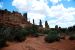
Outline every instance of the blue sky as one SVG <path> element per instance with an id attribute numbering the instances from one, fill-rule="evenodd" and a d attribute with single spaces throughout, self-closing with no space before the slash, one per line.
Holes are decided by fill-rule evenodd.
<path id="1" fill-rule="evenodd" d="M 2 9 L 8 9 L 10 11 L 14 11 L 12 10 L 19 11 L 13 6 L 12 5 L 12 1 L 14 0 L 2 0 L 0 1 L 4 4 L 1 5 L 3 5 Z"/>
<path id="2" fill-rule="evenodd" d="M 32 20 L 34 19 L 36 24 L 39 24 L 39 20 L 41 19 L 44 27 L 44 22 L 47 20 L 49 24 L 50 27 L 54 27 L 56 25 L 63 27 L 67 27 L 70 26 L 75 25 L 75 21 L 74 23 L 75 19 L 75 0 L 0 0 L 0 9 L 8 9 L 10 11 L 14 11 L 12 10 L 17 11 L 23 13 L 27 12 L 28 14 L 28 20 L 30 20 L 32 24 Z"/>

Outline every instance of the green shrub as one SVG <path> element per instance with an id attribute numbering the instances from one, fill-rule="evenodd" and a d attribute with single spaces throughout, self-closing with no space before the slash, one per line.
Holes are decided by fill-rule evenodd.
<path id="1" fill-rule="evenodd" d="M 33 29 L 31 29 L 30 32 L 32 37 L 38 37 L 39 35 L 37 30 Z"/>
<path id="2" fill-rule="evenodd" d="M 60 41 L 60 38 L 58 32 L 54 30 L 55 31 L 49 31 L 48 35 L 45 37 L 45 41 L 49 43 L 56 41 Z"/>
<path id="3" fill-rule="evenodd" d="M 15 40 L 20 42 L 25 40 L 27 35 L 27 30 L 26 30 L 22 28 L 19 30 L 18 31 L 16 34 L 15 39 L 14 37 Z"/>
<path id="4" fill-rule="evenodd" d="M 6 46 L 7 39 L 6 36 L 6 32 L 7 32 L 5 27 L 0 27 L 0 48 L 2 48 Z"/>
<path id="5" fill-rule="evenodd" d="M 28 33 L 27 29 L 19 27 L 10 27 L 3 25 L 0 24 L 0 48 L 4 47 L 5 46 L 7 41 L 15 41 L 20 42 L 25 40 Z"/>
<path id="6" fill-rule="evenodd" d="M 16 29 L 14 27 L 10 27 L 10 31 L 11 30 L 8 37 L 7 38 L 8 41 L 14 41 L 14 39 L 16 35 L 15 31 L 16 33 Z"/>
<path id="7" fill-rule="evenodd" d="M 0 39 L 0 48 L 2 48 L 6 46 L 6 40 L 1 38 Z"/>
<path id="8" fill-rule="evenodd" d="M 31 36 L 34 37 L 38 37 L 39 35 L 38 31 L 38 27 L 35 25 L 33 25 L 31 29 L 28 30 Z"/>
<path id="9" fill-rule="evenodd" d="M 12 28 L 11 34 L 9 36 L 8 40 L 11 41 L 15 41 L 20 42 L 25 40 L 27 35 L 27 30 L 23 28 L 18 27 L 16 28 Z"/>
<path id="10" fill-rule="evenodd" d="M 44 30 L 44 34 L 48 34 L 50 30 L 46 29 Z"/>
<path id="11" fill-rule="evenodd" d="M 71 34 L 73 35 L 70 35 L 69 40 L 75 40 L 75 34 Z"/>

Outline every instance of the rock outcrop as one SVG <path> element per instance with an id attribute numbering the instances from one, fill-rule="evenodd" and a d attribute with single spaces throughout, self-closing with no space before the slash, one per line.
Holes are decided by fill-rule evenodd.
<path id="1" fill-rule="evenodd" d="M 15 26 L 27 27 L 31 27 L 32 24 L 28 21 L 26 20 L 24 16 L 21 15 L 21 13 L 15 11 L 11 12 L 5 9 L 6 10 L 0 10 L 0 24 L 3 24 L 8 26 L 12 26 L 17 27 Z M 27 17 L 27 12 L 26 15 Z"/>

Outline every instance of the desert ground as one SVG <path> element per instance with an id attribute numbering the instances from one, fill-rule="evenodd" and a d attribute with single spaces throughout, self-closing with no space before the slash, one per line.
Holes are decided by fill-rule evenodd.
<path id="1" fill-rule="evenodd" d="M 27 37 L 27 39 L 23 42 L 17 43 L 19 42 L 7 42 L 8 44 L 8 46 L 1 49 L 2 50 L 75 50 L 75 41 L 74 40 L 72 41 L 67 39 L 67 36 L 65 40 L 61 39 L 61 41 L 57 42 L 50 43 L 46 43 L 44 40 L 44 36 L 40 36 L 38 37 Z"/>

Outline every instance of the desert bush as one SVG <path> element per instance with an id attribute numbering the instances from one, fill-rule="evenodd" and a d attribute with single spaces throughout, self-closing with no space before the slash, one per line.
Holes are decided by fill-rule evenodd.
<path id="1" fill-rule="evenodd" d="M 0 48 L 2 48 L 6 46 L 7 39 L 6 36 L 5 32 L 6 28 L 7 27 L 2 27 L 4 26 L 0 27 Z"/>
<path id="2" fill-rule="evenodd" d="M 31 36 L 34 37 L 38 37 L 39 36 L 38 29 L 36 25 L 33 25 L 31 29 L 29 31 Z"/>
<path id="3" fill-rule="evenodd" d="M 31 34 L 29 34 L 33 37 L 38 37 L 39 35 L 37 31 L 38 30 L 32 29 L 30 31 Z"/>
<path id="4" fill-rule="evenodd" d="M 75 34 L 71 34 L 73 35 L 70 35 L 69 40 L 75 40 Z"/>
<path id="5" fill-rule="evenodd" d="M 8 37 L 7 38 L 8 41 L 14 41 L 14 39 L 16 35 L 15 31 L 16 33 L 16 29 L 14 27 L 10 27 L 11 30 Z"/>
<path id="6" fill-rule="evenodd" d="M 18 30 L 17 34 L 16 32 L 15 40 L 20 42 L 25 40 L 26 38 L 27 32 L 28 31 L 22 28 L 19 30 Z"/>
<path id="7" fill-rule="evenodd" d="M 23 28 L 18 27 L 16 28 L 12 28 L 11 34 L 9 36 L 8 40 L 11 41 L 15 41 L 20 42 L 25 40 L 26 39 L 27 31 L 27 30 Z"/>
<path id="8" fill-rule="evenodd" d="M 55 31 L 49 31 L 48 35 L 46 36 L 44 40 L 49 43 L 56 41 L 60 41 L 59 33 L 58 32 L 54 30 Z"/>
<path id="9" fill-rule="evenodd" d="M 6 45 L 6 40 L 5 39 L 0 37 L 0 48 L 2 48 L 6 46 L 7 44 Z"/>
<path id="10" fill-rule="evenodd" d="M 43 32 L 44 34 L 48 34 L 50 30 L 49 29 L 45 29 Z"/>

